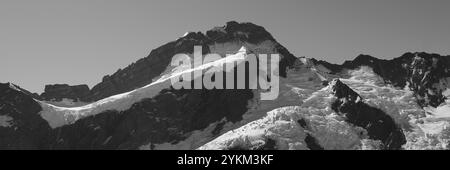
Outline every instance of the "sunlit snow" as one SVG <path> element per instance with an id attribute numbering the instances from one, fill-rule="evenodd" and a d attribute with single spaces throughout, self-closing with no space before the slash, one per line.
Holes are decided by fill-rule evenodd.
<path id="1" fill-rule="evenodd" d="M 305 149 L 305 133 L 310 133 L 324 149 L 368 149 L 373 148 L 372 144 L 377 142 L 361 138 L 358 134 L 365 131 L 348 124 L 335 114 L 329 106 L 334 99 L 330 92 L 330 89 L 324 88 L 315 92 L 303 95 L 309 96 L 302 103 L 295 107 L 286 107 L 273 110 L 269 112 L 267 116 L 252 122 L 235 130 L 230 131 L 201 147 L 198 149 L 226 149 L 237 145 L 244 146 L 252 145 L 253 142 L 264 141 L 267 137 L 277 141 L 277 149 Z M 412 91 L 407 88 L 400 89 L 384 84 L 382 79 L 374 73 L 370 67 L 361 67 L 360 69 L 350 70 L 346 73 L 348 77 L 340 80 L 342 81 L 362 96 L 364 102 L 382 110 L 395 119 L 395 121 L 404 131 L 407 138 L 407 142 L 403 147 L 406 149 L 448 149 L 450 136 L 450 126 L 448 121 L 444 119 L 435 119 L 437 118 L 448 117 L 448 104 L 434 110 L 433 119 L 426 115 L 424 110 L 417 105 Z M 309 122 L 310 129 L 303 129 L 294 121 L 301 118 Z M 289 85 L 293 88 L 301 83 Z M 281 131 L 276 131 L 272 129 L 284 129 Z M 296 78 L 291 76 L 289 79 Z"/>

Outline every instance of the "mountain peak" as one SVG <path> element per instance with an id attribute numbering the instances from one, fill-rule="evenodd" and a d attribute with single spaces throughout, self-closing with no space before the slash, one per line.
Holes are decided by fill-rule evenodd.
<path id="1" fill-rule="evenodd" d="M 243 46 L 247 46 L 249 51 L 254 50 L 251 48 L 257 48 L 263 52 L 277 53 L 281 55 L 280 64 L 280 76 L 286 77 L 286 68 L 292 66 L 295 60 L 295 56 L 291 54 L 288 50 L 278 43 L 264 27 L 248 22 L 241 22 L 231 21 L 220 27 L 215 27 L 209 30 L 205 33 L 199 32 L 189 32 L 175 41 L 169 42 L 151 51 L 148 56 L 139 60 L 125 68 L 119 70 L 113 74 L 105 76 L 100 83 L 92 87 L 88 95 L 83 97 L 87 102 L 92 101 L 96 101 L 107 97 L 136 89 L 149 84 L 156 78 L 162 74 L 165 73 L 174 55 L 182 53 L 185 54 L 192 54 L 194 50 L 194 46 L 202 46 L 202 54 L 213 53 L 218 53 L 222 55 L 237 52 Z"/>
<path id="2" fill-rule="evenodd" d="M 224 42 L 232 40 L 238 40 L 255 44 L 265 40 L 274 40 L 274 39 L 270 33 L 263 27 L 249 22 L 245 22 L 239 23 L 235 21 L 229 21 L 231 22 L 227 22 L 225 26 L 221 27 L 216 27 L 206 32 L 206 34 L 211 41 L 220 42 Z"/>
<path id="3" fill-rule="evenodd" d="M 41 99 L 39 95 L 36 93 L 32 93 L 24 89 L 17 85 L 10 82 L 6 82 L 8 83 L 0 83 L 0 91 L 4 91 L 11 90 L 17 91 L 18 93 L 22 93 L 36 99 Z"/>

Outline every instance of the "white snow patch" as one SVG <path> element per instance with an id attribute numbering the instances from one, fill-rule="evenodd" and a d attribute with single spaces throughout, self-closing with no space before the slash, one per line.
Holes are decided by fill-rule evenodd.
<path id="1" fill-rule="evenodd" d="M 0 127 L 10 127 L 14 124 L 12 124 L 13 118 L 5 115 L 0 115 Z"/>
<path id="2" fill-rule="evenodd" d="M 449 122 L 445 121 L 440 121 L 436 122 L 429 122 L 422 124 L 417 125 L 422 129 L 425 134 L 434 135 L 440 134 L 443 130 L 450 126 Z"/>
<path id="3" fill-rule="evenodd" d="M 450 104 L 445 104 L 447 105 L 442 105 L 437 107 L 437 108 L 430 107 L 424 108 L 425 110 L 431 114 L 429 117 L 430 118 L 440 119 L 445 118 L 449 118 L 450 121 Z"/>
<path id="4" fill-rule="evenodd" d="M 12 83 L 8 83 L 10 88 L 16 91 L 21 91 L 19 87 L 16 85 Z"/>
<path id="5" fill-rule="evenodd" d="M 447 88 L 442 94 L 444 95 L 442 96 L 447 96 L 445 97 L 450 98 L 450 89 Z"/>
<path id="6" fill-rule="evenodd" d="M 182 37 L 185 37 L 190 33 L 192 32 L 187 32 L 185 33 L 184 33 Z"/>

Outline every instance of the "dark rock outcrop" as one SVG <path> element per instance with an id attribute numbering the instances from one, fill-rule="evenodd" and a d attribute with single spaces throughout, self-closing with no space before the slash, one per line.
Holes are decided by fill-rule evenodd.
<path id="1" fill-rule="evenodd" d="M 39 104 L 32 97 L 29 92 L 23 91 L 17 86 L 10 83 L 0 84 L 0 116 L 7 116 L 12 119 L 9 121 L 10 127 L 4 127 L 0 126 L 0 150 L 9 149 L 41 149 L 46 147 L 50 141 L 47 140 L 51 128 L 48 124 L 38 113 L 42 110 Z"/>
<path id="2" fill-rule="evenodd" d="M 399 128 L 393 118 L 388 115 L 381 110 L 368 105 L 363 102 L 361 96 L 355 92 L 349 87 L 343 83 L 338 79 L 334 79 L 330 84 L 335 95 L 338 99 L 332 103 L 332 109 L 336 112 L 344 116 L 347 122 L 356 126 L 361 127 L 366 130 L 370 139 L 379 140 L 383 143 L 385 149 L 401 149 L 401 146 L 406 143 L 406 139 L 401 128 Z"/>
<path id="3" fill-rule="evenodd" d="M 54 85 L 46 85 L 45 87 L 45 91 L 40 96 L 43 100 L 50 101 L 60 101 L 64 98 L 71 99 L 75 101 L 79 101 L 88 102 L 88 98 L 90 94 L 90 91 L 88 86 L 86 85 L 82 85 L 70 86 L 66 84 L 56 84 Z"/>
<path id="4" fill-rule="evenodd" d="M 324 149 L 319 143 L 315 137 L 310 133 L 311 129 L 307 122 L 304 118 L 300 118 L 302 119 L 297 120 L 297 123 L 304 129 L 306 133 L 306 137 L 305 137 L 304 141 L 308 149 L 313 150 L 324 150 Z"/>
<path id="5" fill-rule="evenodd" d="M 318 144 L 317 140 L 312 135 L 308 134 L 307 134 L 304 140 L 307 146 L 310 150 L 324 150 L 324 148 Z"/>

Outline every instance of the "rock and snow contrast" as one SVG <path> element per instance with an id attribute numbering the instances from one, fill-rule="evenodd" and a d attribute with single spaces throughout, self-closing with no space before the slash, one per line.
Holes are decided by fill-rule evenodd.
<path id="1" fill-rule="evenodd" d="M 223 27 L 217 27 L 205 33 L 191 32 L 154 50 L 146 57 L 111 75 L 105 76 L 102 81 L 91 89 L 85 85 L 72 86 L 63 84 L 46 86 L 44 94 L 33 94 L 11 83 L 0 84 L 0 149 L 141 149 L 160 150 L 177 149 L 226 150 L 241 149 L 250 150 L 279 149 L 283 150 L 306 149 L 316 150 L 323 149 L 450 149 L 450 56 L 424 53 L 407 53 L 400 57 L 390 60 L 383 60 L 363 55 L 339 65 L 304 57 L 296 57 L 274 39 L 263 27 L 250 23 L 229 22 Z M 203 74 L 186 81 L 193 81 L 207 76 L 208 70 L 223 66 L 230 62 L 236 62 L 235 67 L 243 63 L 249 53 L 262 54 L 279 54 L 282 60 L 278 63 L 279 85 L 279 96 L 274 100 L 260 100 L 260 89 L 245 88 L 241 89 L 174 89 L 170 78 L 202 69 Z M 215 53 L 225 57 L 193 68 L 183 66 L 171 67 L 172 57 L 179 53 L 186 53 L 189 61 L 193 61 L 194 46 L 202 46 L 202 54 Z M 223 72 L 232 72 L 236 70 L 227 68 Z"/>

